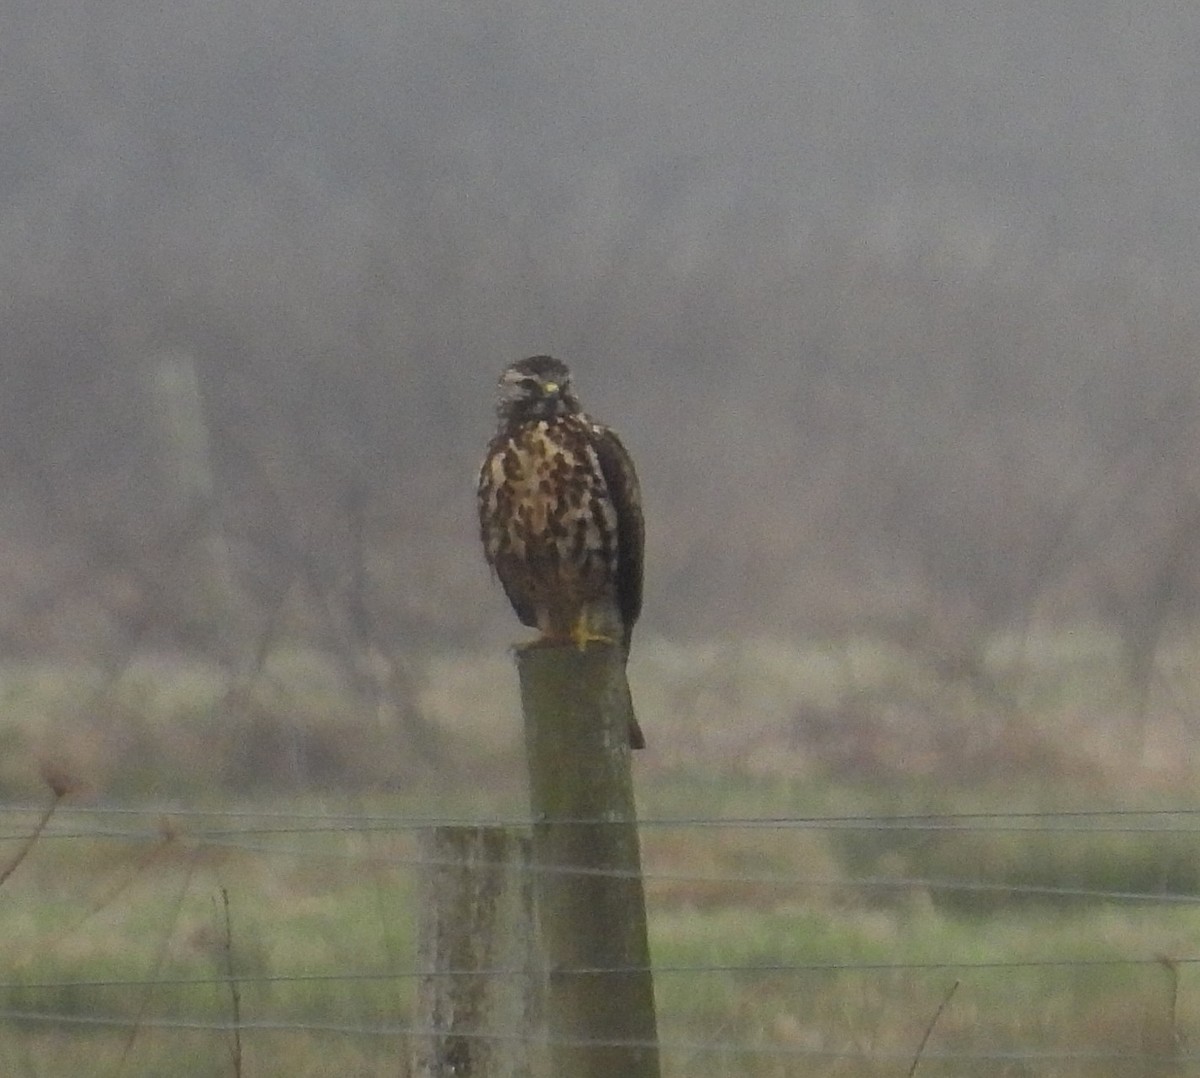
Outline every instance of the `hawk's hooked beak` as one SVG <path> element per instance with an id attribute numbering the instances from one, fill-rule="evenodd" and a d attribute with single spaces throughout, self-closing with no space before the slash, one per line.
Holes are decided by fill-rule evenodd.
<path id="1" fill-rule="evenodd" d="M 558 394 L 561 388 L 558 382 L 551 381 L 546 381 L 542 383 L 543 392 L 547 396 L 552 396 Z"/>

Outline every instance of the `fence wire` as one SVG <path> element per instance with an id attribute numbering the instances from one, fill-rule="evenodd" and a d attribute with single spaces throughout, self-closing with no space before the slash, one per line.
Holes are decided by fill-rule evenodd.
<path id="1" fill-rule="evenodd" d="M 442 1035 L 441 1029 L 401 1024 L 356 1024 L 318 1021 L 258 1020 L 233 1021 L 154 1016 L 63 1015 L 51 1012 L 0 1010 L 0 1021 L 55 1024 L 85 1028 L 148 1029 L 221 1033 L 282 1032 L 380 1038 L 419 1038 Z M 455 1038 L 580 1047 L 657 1048 L 659 1052 L 881 1062 L 912 1061 L 912 1050 L 895 1050 L 698 1040 L 668 1036 L 653 1041 L 630 1039 L 570 1039 L 507 1031 L 476 1031 L 455 1029 Z M 1037 1063 L 1115 1062 L 1170 1066 L 1200 1063 L 1200 1054 L 1175 1053 L 1170 1055 L 1099 1050 L 1036 1050 L 1014 1048 L 963 1051 L 931 1048 L 920 1053 L 923 1060 L 954 1063 L 988 1062 Z"/>
<path id="2" fill-rule="evenodd" d="M 642 830 L 673 829 L 857 830 L 1042 832 L 1051 833 L 1200 833 L 1200 807 L 1177 807 L 1161 809 L 1127 809 L 951 812 L 886 814 L 638 817 L 635 821 Z M 70 818 L 126 817 L 165 820 L 293 821 L 286 826 L 274 821 L 270 826 L 226 829 L 231 834 L 302 833 L 337 833 L 371 831 L 420 831 L 449 826 L 531 828 L 546 821 L 530 816 L 444 817 L 370 813 L 303 812 L 280 810 L 185 808 L 175 805 L 117 806 L 60 806 L 55 813 L 58 825 Z M 0 816 L 35 817 L 45 812 L 45 804 L 0 805 Z M 623 825 L 631 821 L 619 818 L 555 818 L 555 825 Z M 27 831 L 0 837 L 14 840 L 26 837 Z"/>
<path id="3" fill-rule="evenodd" d="M 1067 969 L 1073 970 L 1160 967 L 1164 960 L 1160 957 L 1084 959 L 1062 957 L 1024 960 L 954 960 L 895 962 L 806 962 L 700 963 L 605 966 L 555 967 L 555 976 L 588 976 L 645 973 L 668 975 L 728 974 L 746 975 L 943 972 Z M 502 978 L 525 978 L 532 975 L 529 967 L 438 968 L 360 972 L 301 974 L 236 974 L 232 979 L 242 985 L 307 984 L 350 982 L 381 982 L 431 978 L 491 977 Z M 85 988 L 142 988 L 227 986 L 230 976 L 210 976 L 137 979 L 0 980 L 0 991 L 23 990 L 55 990 Z M 1170 958 L 1172 966 L 1200 965 L 1200 955 Z"/>
<path id="4" fill-rule="evenodd" d="M 1143 891 L 900 875 L 836 876 L 760 872 L 664 871 L 652 869 L 640 871 L 529 863 L 519 867 L 528 872 L 608 878 L 640 878 L 649 883 L 695 883 L 805 889 L 856 889 L 866 891 L 905 891 L 1016 896 L 1182 906 L 1200 905 L 1200 895 L 1169 890 Z M 346 861 L 383 867 L 426 867 L 443 866 L 453 863 L 413 854 L 246 841 L 245 837 L 345 835 L 397 833 L 440 826 L 492 827 L 493 823 L 430 824 L 396 816 L 396 826 L 385 826 L 381 820 L 374 828 L 359 828 L 346 816 L 337 825 L 309 828 L 186 830 L 97 828 L 62 830 L 46 827 L 39 840 L 103 840 L 145 845 L 172 843 L 181 846 L 265 856 Z M 29 838 L 28 831 L 0 836 L 4 841 L 23 842 Z M 612 820 L 588 821 L 567 821 L 567 825 L 610 824 Z M 1159 829 L 1157 833 L 1181 833 L 1174 827 Z M 721 821 L 724 826 L 736 826 L 733 821 Z M 480 867 L 490 867 L 492 863 L 480 861 Z M 1183 833 L 1200 833 L 1199 828 Z"/>
<path id="5" fill-rule="evenodd" d="M 39 834 L 39 842 L 103 841 L 146 847 L 157 845 L 267 857 L 316 858 L 414 870 L 457 863 L 403 852 L 324 847 L 320 840 L 368 834 L 406 836 L 441 827 L 532 829 L 544 821 L 520 816 L 468 818 L 241 809 L 192 809 L 165 805 L 137 806 L 62 806 Z M 642 830 L 871 831 L 1046 834 L 1073 838 L 1083 835 L 1200 835 L 1200 809 L 1182 808 L 817 816 L 661 817 L 638 820 Z M 613 877 L 640 875 L 648 883 L 733 884 L 785 889 L 835 888 L 882 891 L 961 892 L 1175 906 L 1197 905 L 1200 895 L 891 875 L 825 877 L 807 873 L 668 871 L 650 868 L 642 873 L 532 864 L 527 871 Z M 581 967 L 555 970 L 560 975 L 651 973 L 654 977 L 854 975 L 1125 969 L 1199 966 L 1200 953 L 1177 956 L 1078 958 L 1067 955 L 1022 959 L 973 960 L 667 963 L 609 968 Z M 84 1029 L 199 1031 L 217 1034 L 284 1033 L 372 1038 L 422 1038 L 440 1031 L 407 1024 L 257 1018 L 237 1021 L 166 1015 L 86 1014 L 14 1007 L 0 1010 L 0 1022 Z M 337 984 L 399 982 L 436 977 L 533 977 L 529 968 L 497 967 L 486 969 L 422 969 L 136 978 L 8 978 L 0 982 L 2 992 L 154 991 L 166 988 L 219 988 L 230 985 Z M 662 1053 L 886 1063 L 913 1059 L 911 1051 L 820 1045 L 698 1039 L 667 1030 L 656 1044 L 626 1041 L 558 1042 L 613 1047 L 656 1047 Z M 1041 1049 L 1020 1046 L 963 1050 L 929 1048 L 921 1053 L 928 1062 L 1027 1065 L 1115 1063 L 1178 1068 L 1200 1063 L 1200 1054 L 1141 1051 Z M 10 821 L 0 843 L 24 843 L 31 837 L 27 824 L 45 815 L 45 805 L 2 805 L 0 818 Z M 455 1036 L 551 1043 L 535 1032 L 455 1031 Z M 555 820 L 555 825 L 597 826 L 618 820 Z"/>

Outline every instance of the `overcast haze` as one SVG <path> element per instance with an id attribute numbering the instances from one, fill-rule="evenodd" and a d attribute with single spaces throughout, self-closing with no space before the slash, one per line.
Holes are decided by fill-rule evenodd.
<path id="1" fill-rule="evenodd" d="M 478 3 L 257 0 L 94 4 L 11 0 L 0 37 L 3 449 L 8 473 L 9 647 L 19 651 L 110 640 L 157 620 L 143 578 L 149 561 L 170 577 L 173 500 L 163 497 L 161 425 L 149 386 L 164 354 L 193 361 L 212 453 L 215 517 L 231 544 L 235 589 L 255 613 L 297 563 L 335 583 L 346 570 L 346 499 L 365 503 L 374 618 L 412 647 L 499 645 L 516 629 L 477 552 L 472 489 L 501 366 L 544 350 L 571 361 L 585 405 L 622 432 L 640 464 L 651 520 L 646 628 L 663 633 L 834 632 L 914 623 L 953 639 L 1039 618 L 1122 618 L 1148 606 L 1168 562 L 1172 611 L 1190 616 L 1192 566 L 1177 540 L 1198 504 L 1190 470 L 1200 258 L 1200 11 L 1188 3 L 767 3 Z M 59 583 L 91 613 L 55 600 L 48 615 L 44 590 Z M 194 645 L 205 632 L 159 626 L 166 637 Z"/>

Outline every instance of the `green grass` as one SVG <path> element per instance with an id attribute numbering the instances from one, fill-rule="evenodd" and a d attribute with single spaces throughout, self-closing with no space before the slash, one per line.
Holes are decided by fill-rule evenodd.
<path id="1" fill-rule="evenodd" d="M 1200 1032 L 1200 905 L 1117 897 L 1200 895 L 1200 842 L 1190 815 L 1093 819 L 1011 815 L 1094 809 L 1187 809 L 1196 803 L 1196 776 L 1183 755 L 1166 766 L 1132 766 L 1109 735 L 1119 706 L 1104 640 L 1039 643 L 1034 656 L 997 646 L 998 671 L 1024 664 L 1015 692 L 1033 704 L 1016 719 L 987 712 L 965 692 L 931 686 L 927 673 L 880 645 L 854 645 L 847 660 L 821 646 L 791 662 L 781 644 L 702 655 L 689 680 L 685 651 L 650 652 L 634 682 L 655 748 L 636 764 L 664 1068 L 668 1078 L 905 1075 L 936 1013 L 918 1075 L 1065 1078 L 1200 1074 L 1200 1063 L 1177 1058 Z M 49 795 L 43 774 L 70 788 L 44 832 L 0 889 L 0 1074 L 232 1075 L 229 1031 L 171 1025 L 242 1023 L 243 1075 L 404 1074 L 414 990 L 415 838 L 405 819 L 520 817 L 525 804 L 516 751 L 496 729 L 505 721 L 472 672 L 443 661 L 431 710 L 472 717 L 450 736 L 455 767 L 428 774 L 376 720 L 347 703 L 335 670 L 297 654 L 279 661 L 272 678 L 236 689 L 199 666 L 142 666 L 110 685 L 96 671 L 22 667 L 0 678 L 8 720 L 0 737 L 0 782 L 7 799 L 0 864 L 16 855 Z M 810 818 L 807 826 L 705 827 L 670 823 L 715 818 Z M 296 782 L 285 757 L 296 748 L 323 760 L 315 779 Z M 105 812 L 107 802 L 177 807 L 179 814 Z M 1155 716 L 1155 736 L 1170 747 L 1179 727 L 1165 710 Z M 915 815 L 935 817 L 943 829 L 895 826 Z"/>

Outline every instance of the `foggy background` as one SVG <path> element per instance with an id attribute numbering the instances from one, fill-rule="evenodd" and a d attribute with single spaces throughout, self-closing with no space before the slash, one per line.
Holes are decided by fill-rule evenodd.
<path id="1" fill-rule="evenodd" d="M 1197 615 L 1196 355 L 1200 326 L 1200 10 L 1179 2 L 915 2 L 605 3 L 236 0 L 186 2 L 7 0 L 0 35 L 0 543 L 0 649 L 9 657 L 120 663 L 138 653 L 204 655 L 237 669 L 290 639 L 339 655 L 381 650 L 398 671 L 422 656 L 495 654 L 523 635 L 481 561 L 474 512 L 475 470 L 493 426 L 493 380 L 512 359 L 547 351 L 571 362 L 585 407 L 620 431 L 640 466 L 650 528 L 643 641 L 879 635 L 925 656 L 944 677 L 974 677 L 994 636 L 1032 626 L 1100 625 L 1117 634 L 1133 688 L 1147 684 L 1161 633 Z"/>

